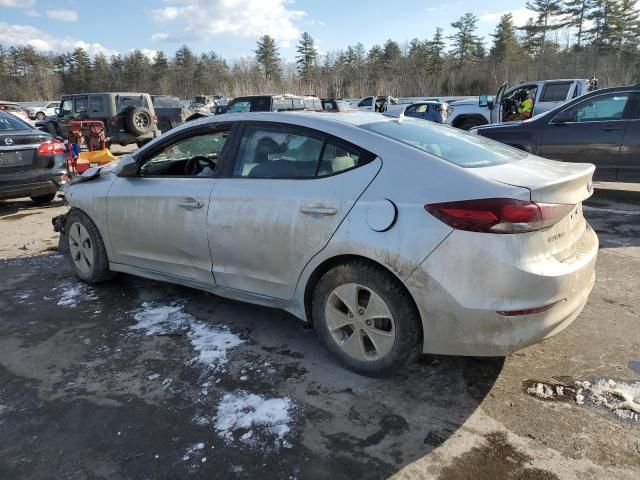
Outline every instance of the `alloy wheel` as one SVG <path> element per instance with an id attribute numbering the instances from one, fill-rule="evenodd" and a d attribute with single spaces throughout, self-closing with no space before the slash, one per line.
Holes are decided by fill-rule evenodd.
<path id="1" fill-rule="evenodd" d="M 395 342 L 396 332 L 394 319 L 388 306 L 381 296 L 371 289 L 363 285 L 355 283 L 347 283 L 336 288 L 329 294 L 325 307 L 326 324 L 333 339 L 344 352 L 354 359 L 361 361 L 367 361 L 378 360 L 386 356 L 391 350 Z"/>
<path id="2" fill-rule="evenodd" d="M 90 273 L 93 267 L 94 261 L 94 250 L 92 242 L 88 232 L 84 226 L 78 222 L 74 222 L 71 226 L 68 233 L 69 239 L 69 248 L 71 257 L 76 267 L 81 273 L 86 274 Z"/>

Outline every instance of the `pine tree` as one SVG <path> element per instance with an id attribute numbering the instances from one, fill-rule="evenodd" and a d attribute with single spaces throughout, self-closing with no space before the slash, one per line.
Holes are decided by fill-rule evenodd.
<path id="1" fill-rule="evenodd" d="M 622 17 L 623 29 L 622 34 L 623 46 L 626 51 L 637 49 L 640 42 L 640 12 L 637 7 L 635 0 L 621 0 L 620 9 Z"/>
<path id="2" fill-rule="evenodd" d="M 296 57 L 297 69 L 299 74 L 306 82 L 310 81 L 315 68 L 318 54 L 317 50 L 314 45 L 314 40 L 308 32 L 303 32 L 300 38 L 297 50 L 298 55 Z"/>
<path id="3" fill-rule="evenodd" d="M 625 29 L 624 20 L 624 13 L 621 9 L 621 4 L 619 0 L 595 0 L 593 9 L 589 14 L 587 18 L 593 22 L 593 27 L 586 32 L 586 36 L 596 48 L 596 52 L 610 52 L 619 48 L 622 43 Z"/>
<path id="4" fill-rule="evenodd" d="M 453 47 L 450 53 L 460 62 L 477 60 L 480 50 L 479 46 L 482 42 L 482 39 L 476 35 L 478 19 L 473 13 L 467 12 L 456 22 L 450 24 L 456 31 L 454 34 L 448 37 L 452 41 Z"/>
<path id="5" fill-rule="evenodd" d="M 576 46 L 577 50 L 581 48 L 584 37 L 586 22 L 590 11 L 593 7 L 593 0 L 566 0 L 562 13 L 565 15 L 565 20 L 564 25 L 575 30 Z"/>
<path id="6" fill-rule="evenodd" d="M 154 91 L 160 94 L 168 94 L 168 83 L 169 63 L 165 53 L 162 51 L 157 51 L 154 56 L 151 69 L 152 73 L 152 82 Z"/>
<path id="7" fill-rule="evenodd" d="M 268 35 L 263 35 L 257 42 L 257 47 L 255 51 L 257 61 L 262 67 L 265 79 L 270 80 L 276 80 L 280 78 L 281 74 L 280 65 L 279 66 L 280 60 L 277 46 L 274 38 Z"/>
<path id="8" fill-rule="evenodd" d="M 428 72 L 433 75 L 440 75 L 443 69 L 444 63 L 444 56 L 445 44 L 444 40 L 443 29 L 437 26 L 434 36 L 430 42 L 428 42 L 429 61 Z"/>
<path id="9" fill-rule="evenodd" d="M 498 61 L 509 61 L 519 54 L 521 51 L 521 47 L 517 37 L 513 21 L 513 17 L 511 13 L 507 13 L 502 15 L 494 32 L 491 36 L 493 37 L 493 44 L 490 51 L 491 56 Z"/>
<path id="10" fill-rule="evenodd" d="M 110 86 L 110 75 L 111 77 L 108 60 L 103 53 L 98 53 L 94 56 L 93 65 L 93 87 L 95 91 L 108 91 Z"/>
<path id="11" fill-rule="evenodd" d="M 72 91 L 79 93 L 80 92 L 86 92 L 91 90 L 91 61 L 89 56 L 83 48 L 77 46 L 71 55 L 70 79 L 71 79 L 70 85 L 72 86 Z"/>

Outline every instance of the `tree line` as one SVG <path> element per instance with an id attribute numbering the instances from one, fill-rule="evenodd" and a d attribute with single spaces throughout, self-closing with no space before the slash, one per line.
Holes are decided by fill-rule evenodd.
<path id="1" fill-rule="evenodd" d="M 304 31 L 298 42 L 295 61 L 283 61 L 275 40 L 266 34 L 258 39 L 254 56 L 228 61 L 213 51 L 197 54 L 185 44 L 170 57 L 160 50 L 151 59 L 137 49 L 125 55 L 115 54 L 108 57 L 98 52 L 92 59 L 82 47 L 66 53 L 42 53 L 29 46 L 0 47 L 0 98 L 21 101 L 58 98 L 60 94 L 99 91 L 137 91 L 173 95 L 187 99 L 199 94 L 224 94 L 231 96 L 261 93 L 314 94 L 325 97 L 347 98 L 376 94 L 401 96 L 456 95 L 493 93 L 501 83 L 550 78 L 599 78 L 601 87 L 634 83 L 640 80 L 640 13 L 633 0 L 531 0 L 525 5 L 534 15 L 523 25 L 516 25 L 510 12 L 501 16 L 489 40 L 478 35 L 478 17 L 468 12 L 451 24 L 449 32 L 438 27 L 433 37 L 400 43 L 390 39 L 367 50 L 361 42 L 339 50 L 320 54 L 311 35 Z"/>

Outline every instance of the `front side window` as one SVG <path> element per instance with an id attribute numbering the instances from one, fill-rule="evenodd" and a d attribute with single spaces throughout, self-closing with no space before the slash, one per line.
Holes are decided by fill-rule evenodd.
<path id="1" fill-rule="evenodd" d="M 87 112 L 88 108 L 87 97 L 79 97 L 74 99 L 74 107 L 75 113 L 82 113 Z"/>
<path id="2" fill-rule="evenodd" d="M 582 102 L 563 112 L 563 116 L 567 114 L 568 121 L 579 122 L 602 121 L 618 120 L 623 118 L 624 111 L 630 96 L 628 93 L 613 94 L 601 95 Z"/>
<path id="3" fill-rule="evenodd" d="M 358 107 L 367 107 L 372 106 L 372 99 L 373 98 L 369 97 L 360 102 L 358 105 Z"/>
<path id="4" fill-rule="evenodd" d="M 197 135 L 179 141 L 165 148 L 160 152 L 153 155 L 144 162 L 140 169 L 140 176 L 178 176 L 201 177 L 211 177 L 215 175 L 215 169 L 229 133 L 229 129 L 213 133 Z"/>
<path id="5" fill-rule="evenodd" d="M 411 146 L 415 148 L 441 158 L 462 167 L 484 167 L 508 163 L 527 157 L 526 153 L 503 144 L 478 135 L 473 135 L 458 129 L 436 123 L 417 120 L 409 117 L 399 120 L 392 120 L 372 123 L 363 125 L 362 128 Z"/>
<path id="6" fill-rule="evenodd" d="M 73 103 L 72 99 L 64 99 L 62 102 L 62 114 L 65 115 L 70 115 L 72 112 L 73 107 Z"/>

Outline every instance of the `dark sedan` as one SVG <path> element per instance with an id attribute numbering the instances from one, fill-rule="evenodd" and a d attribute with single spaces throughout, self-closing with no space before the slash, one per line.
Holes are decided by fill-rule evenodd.
<path id="1" fill-rule="evenodd" d="M 543 157 L 569 162 L 592 163 L 596 165 L 595 180 L 605 181 L 640 182 L 640 85 L 597 90 L 577 98 L 554 109 L 526 121 L 483 126 L 472 129 L 473 132 Z"/>
<path id="2" fill-rule="evenodd" d="M 30 197 L 35 203 L 42 204 L 47 203 L 53 200 L 58 189 L 66 180 L 66 167 L 65 163 L 66 153 L 65 145 L 48 134 L 34 128 L 12 115 L 0 111 L 0 199 L 6 199 L 24 197 Z"/>

